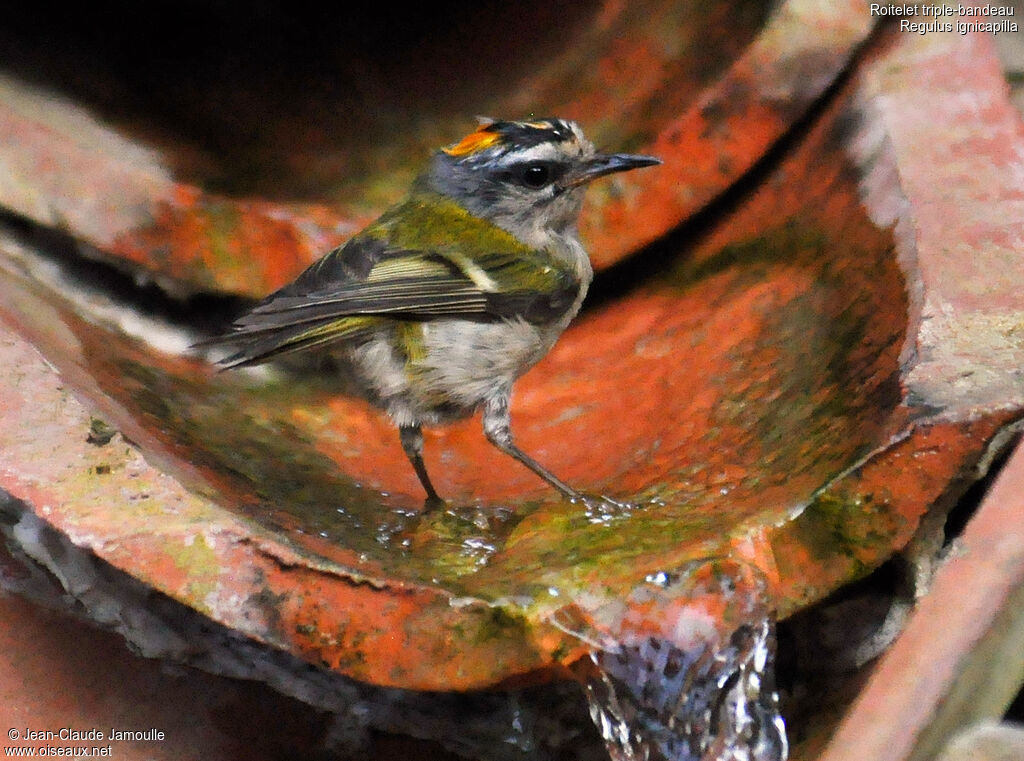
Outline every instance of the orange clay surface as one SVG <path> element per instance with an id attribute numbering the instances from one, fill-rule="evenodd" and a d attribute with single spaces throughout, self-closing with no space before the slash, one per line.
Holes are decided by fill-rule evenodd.
<path id="1" fill-rule="evenodd" d="M 130 144 L 117 130 L 142 132 L 151 116 L 136 111 L 153 93 L 111 92 L 109 82 L 92 89 L 85 85 L 90 65 L 101 67 L 103 51 L 84 49 L 73 61 L 61 59 L 63 46 L 51 44 L 54 93 L 10 79 L 0 79 L 0 159 L 9 177 L 0 186 L 0 206 L 42 225 L 56 226 L 95 248 L 94 255 L 137 266 L 179 291 L 216 291 L 258 297 L 288 282 L 316 258 L 351 235 L 402 196 L 431 153 L 470 132 L 474 113 L 512 119 L 550 115 L 579 120 L 589 137 L 606 150 L 652 151 L 666 162 L 658 176 L 614 178 L 594 189 L 582 226 L 599 269 L 659 237 L 731 185 L 801 117 L 849 62 L 874 21 L 860 0 L 828 3 L 791 0 L 769 15 L 769 2 L 678 3 L 673 0 L 594 0 L 550 20 L 543 2 L 516 3 L 510 18 L 499 19 L 462 8 L 456 25 L 439 18 L 437 32 L 418 35 L 422 46 L 439 45 L 440 51 L 405 48 L 383 63 L 372 59 L 364 66 L 384 78 L 369 105 L 344 100 L 367 90 L 363 70 L 351 63 L 359 48 L 331 43 L 320 50 L 344 58 L 312 73 L 285 58 L 271 77 L 263 70 L 242 81 L 223 81 L 207 68 L 189 78 L 184 60 L 181 84 L 153 84 L 187 116 L 175 142 L 172 122 L 159 125 L 157 147 Z M 473 24 L 484 25 L 478 55 L 465 55 Z M 400 120 L 379 106 L 383 100 L 398 112 L 404 104 L 417 118 Z M 27 81 L 35 81 L 40 67 L 26 64 Z M 498 41 L 490 31 L 497 23 L 509 31 Z M 453 58 L 444 45 L 457 46 L 463 55 Z M 503 73 L 490 82 L 488 71 Z"/>
<path id="2" fill-rule="evenodd" d="M 1002 266 L 1022 233 L 988 208 L 1021 196 L 1020 178 L 1009 170 L 1021 129 L 1002 94 L 998 67 L 983 37 L 882 35 L 798 135 L 739 191 L 597 278 L 586 310 L 549 355 L 516 386 L 512 423 L 520 445 L 577 488 L 620 501 L 570 505 L 485 442 L 477 418 L 427 435 L 427 463 L 450 509 L 428 512 L 389 421 L 365 403 L 340 395 L 329 374 L 219 374 L 198 358 L 161 353 L 76 305 L 9 243 L 0 247 L 0 367 L 0 485 L 78 544 L 172 597 L 256 639 L 367 682 L 421 689 L 467 689 L 561 670 L 586 652 L 585 634 L 646 630 L 624 626 L 633 604 L 640 619 L 657 619 L 641 589 L 648 578 L 714 563 L 737 564 L 735 600 L 723 599 L 714 614 L 726 619 L 749 591 L 785 616 L 871 570 L 908 541 L 929 507 L 957 497 L 999 432 L 1024 410 L 1018 325 L 1024 306 L 1021 269 Z M 595 201 L 611 232 L 621 199 L 652 192 L 628 248 L 662 233 L 686 216 L 664 185 Z M 257 262 L 249 291 L 262 290 L 303 258 L 267 245 L 277 276 Z M 122 433 L 101 447 L 85 441 L 93 414 Z M 670 605 L 674 617 L 711 611 L 700 595 Z M 964 125 L 978 121 L 1007 140 L 979 144 Z M 770 131 L 754 118 L 747 141 L 763 154 Z M 702 128 L 685 139 L 690 154 L 719 132 Z M 682 156 L 664 151 L 668 172 L 689 171 Z M 196 254 L 184 245 L 168 253 L 176 267 Z M 991 98 L 955 99 L 959 87 Z M 658 151 L 654 136 L 638 145 Z"/>

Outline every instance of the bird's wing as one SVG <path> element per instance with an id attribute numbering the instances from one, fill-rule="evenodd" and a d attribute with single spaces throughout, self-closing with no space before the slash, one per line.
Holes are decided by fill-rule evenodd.
<path id="1" fill-rule="evenodd" d="M 543 252 L 531 250 L 503 233 L 497 236 L 487 227 L 488 238 L 470 238 L 478 247 L 446 244 L 442 237 L 435 248 L 410 248 L 403 243 L 427 243 L 421 226 L 411 235 L 403 232 L 410 225 L 390 222 L 387 215 L 379 222 L 329 254 L 305 271 L 294 283 L 274 293 L 237 319 L 230 333 L 212 342 L 235 347 L 235 353 L 221 361 L 228 366 L 253 364 L 278 355 L 316 347 L 365 332 L 385 319 L 424 321 L 452 316 L 483 321 L 518 318 L 540 324 L 566 312 L 578 296 L 580 284 L 568 269 Z M 460 244 L 470 231 L 460 230 Z"/>

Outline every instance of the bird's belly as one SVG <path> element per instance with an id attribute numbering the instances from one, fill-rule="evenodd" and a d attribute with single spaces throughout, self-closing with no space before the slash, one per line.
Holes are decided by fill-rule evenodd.
<path id="1" fill-rule="evenodd" d="M 399 425 L 442 423 L 470 415 L 488 398 L 508 392 L 514 380 L 539 360 L 554 342 L 561 330 L 550 326 L 540 327 L 518 320 L 491 323 L 456 320 L 440 320 L 430 322 L 405 324 L 406 336 L 396 331 L 382 332 L 354 350 L 351 357 L 372 394 Z"/>
<path id="2" fill-rule="evenodd" d="M 425 352 L 423 357 L 413 362 L 411 369 L 417 382 L 419 396 L 427 406 L 440 398 L 444 406 L 454 406 L 470 412 L 487 399 L 501 393 L 507 393 L 516 379 L 540 359 L 551 345 L 542 330 L 521 320 L 490 323 L 450 321 L 423 324 Z"/>

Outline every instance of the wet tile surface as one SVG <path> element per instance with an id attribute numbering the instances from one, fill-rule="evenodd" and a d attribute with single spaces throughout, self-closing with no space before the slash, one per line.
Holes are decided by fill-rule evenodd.
<path id="1" fill-rule="evenodd" d="M 520 442 L 572 482 L 618 497 L 623 504 L 567 505 L 538 491 L 532 477 L 497 459 L 484 443 L 476 420 L 428 436 L 428 453 L 455 508 L 444 515 L 422 515 L 413 478 L 386 421 L 362 403 L 336 394 L 321 377 L 216 376 L 201 359 L 157 348 L 96 316 L 48 280 L 7 240 L 0 307 L 9 330 L 0 349 L 18 371 L 4 379 L 3 486 L 84 547 L 215 619 L 323 666 L 373 682 L 412 687 L 474 687 L 570 663 L 587 650 L 579 638 L 550 624 L 566 609 L 584 626 L 616 632 L 638 607 L 644 580 L 719 554 L 751 564 L 766 580 L 775 607 L 787 614 L 862 575 L 908 541 L 931 503 L 953 498 L 1003 427 L 1021 415 L 1019 271 L 1011 266 L 1020 230 L 1003 224 L 1006 209 L 1019 207 L 1020 189 L 1004 171 L 1018 159 L 1020 129 L 997 94 L 995 60 L 985 42 L 882 37 L 801 134 L 756 175 L 756 186 L 713 207 L 714 217 L 677 229 L 644 256 L 598 277 L 591 307 L 517 392 L 515 411 Z M 272 203 L 231 204 L 179 186 L 141 157 L 128 174 L 142 201 L 119 210 L 133 213 L 155 196 L 174 211 L 128 239 L 81 228 L 111 253 L 200 289 L 262 293 L 350 228 L 316 208 L 282 210 Z M 667 231 L 726 187 L 792 122 L 777 103 L 734 166 L 719 166 L 717 186 L 668 199 L 665 187 L 619 187 L 590 207 L 589 236 L 614 238 L 640 198 L 653 215 L 628 246 Z M 717 151 L 732 125 L 750 116 L 738 99 L 740 115 L 704 108 L 649 143 L 708 177 L 688 151 Z M 87 441 L 94 415 L 121 432 L 105 445 Z M 266 242 L 275 255 L 251 271 L 241 264 Z M 991 87 L 988 99 L 953 98 L 981 82 Z M 724 80 L 750 86 L 749 59 Z M 608 265 L 633 249 L 601 245 Z M 975 118 L 987 129 L 965 133 L 950 130 Z M 114 187 L 126 177 L 92 167 Z M 853 24 L 839 50 L 866 30 Z"/>

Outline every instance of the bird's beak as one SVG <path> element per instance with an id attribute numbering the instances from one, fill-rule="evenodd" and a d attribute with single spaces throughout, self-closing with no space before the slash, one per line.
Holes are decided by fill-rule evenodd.
<path id="1" fill-rule="evenodd" d="M 614 173 L 661 164 L 661 160 L 653 156 L 626 154 L 597 154 L 571 171 L 562 181 L 561 185 L 565 188 L 575 187 L 589 182 L 599 177 Z"/>

